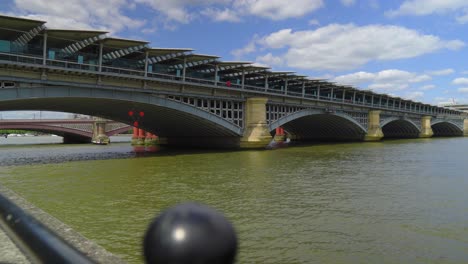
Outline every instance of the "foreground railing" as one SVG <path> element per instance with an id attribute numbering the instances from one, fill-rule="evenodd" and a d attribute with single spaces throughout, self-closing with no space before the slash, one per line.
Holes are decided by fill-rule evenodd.
<path id="1" fill-rule="evenodd" d="M 34 263 L 95 263 L 58 236 L 48 228 L 26 213 L 21 208 L 0 194 L 0 226 L 29 259 Z"/>
<path id="2" fill-rule="evenodd" d="M 220 213 L 209 207 L 194 203 L 185 203 L 166 210 L 150 224 L 144 239 L 143 248 L 146 263 L 210 263 L 229 264 L 234 263 L 237 251 L 237 239 L 234 229 L 228 220 Z M 4 196 L 0 195 L 0 226 L 29 259 L 33 263 L 95 263 L 94 261 L 68 243 L 44 225 L 28 214 Z"/>

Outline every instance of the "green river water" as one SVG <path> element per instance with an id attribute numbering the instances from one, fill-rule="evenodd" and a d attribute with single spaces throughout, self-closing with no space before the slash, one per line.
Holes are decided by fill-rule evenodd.
<path id="1" fill-rule="evenodd" d="M 372 143 L 323 144 L 292 147 L 266 151 L 161 151 L 153 155 L 139 156 L 133 153 L 129 143 L 120 143 L 107 146 L 81 145 L 4 145 L 0 147 L 0 183 L 13 190 L 34 204 L 67 224 L 85 236 L 131 263 L 142 263 L 141 250 L 142 237 L 151 219 L 163 209 L 184 201 L 199 201 L 222 211 L 234 224 L 240 241 L 238 263 L 468 263 L 468 138 L 443 138 L 436 139 L 398 140 Z"/>

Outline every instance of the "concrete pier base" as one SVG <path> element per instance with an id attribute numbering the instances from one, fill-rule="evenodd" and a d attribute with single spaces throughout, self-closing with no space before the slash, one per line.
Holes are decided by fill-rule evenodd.
<path id="1" fill-rule="evenodd" d="M 266 104 L 268 100 L 267 98 L 250 98 L 246 100 L 245 113 L 245 117 L 246 123 L 243 137 L 240 140 L 240 148 L 264 148 L 268 146 L 272 139 L 266 119 Z"/>
<path id="2" fill-rule="evenodd" d="M 105 131 L 106 131 L 105 126 L 106 126 L 106 122 L 102 121 L 97 121 L 94 123 L 93 132 L 92 143 L 97 144 L 106 145 L 110 143 L 110 139 L 109 138 L 106 134 Z"/>
<path id="3" fill-rule="evenodd" d="M 429 138 L 433 136 L 434 134 L 431 125 L 431 116 L 423 116 L 421 120 L 421 132 L 419 135 L 420 138 Z"/>

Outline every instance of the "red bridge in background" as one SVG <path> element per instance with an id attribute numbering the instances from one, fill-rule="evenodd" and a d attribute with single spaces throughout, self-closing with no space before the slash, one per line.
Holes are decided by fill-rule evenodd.
<path id="1" fill-rule="evenodd" d="M 14 129 L 23 130 L 34 131 L 53 134 L 64 137 L 64 143 L 88 143 L 92 141 L 95 143 L 108 143 L 108 137 L 117 134 L 127 132 L 132 128 L 129 125 L 114 121 L 109 120 L 79 119 L 24 119 L 20 120 L 12 119 L 2 119 L 0 122 L 0 130 Z"/>

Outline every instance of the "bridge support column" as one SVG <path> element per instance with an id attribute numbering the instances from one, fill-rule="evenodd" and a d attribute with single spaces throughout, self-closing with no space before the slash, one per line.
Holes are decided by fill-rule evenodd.
<path id="1" fill-rule="evenodd" d="M 266 104 L 268 100 L 267 98 L 248 98 L 246 102 L 245 109 L 245 125 L 244 134 L 240 141 L 240 148 L 264 148 L 270 143 L 272 138 L 269 131 L 266 118 Z"/>
<path id="2" fill-rule="evenodd" d="M 376 110 L 370 110 L 368 114 L 368 131 L 364 138 L 364 141 L 379 141 L 382 137 L 383 139 L 384 135 L 380 126 L 380 112 L 382 111 Z"/>
<path id="3" fill-rule="evenodd" d="M 463 134 L 464 133 L 463 135 L 466 137 L 468 137 L 468 119 L 464 119 L 463 132 L 464 130 Z"/>
<path id="4" fill-rule="evenodd" d="M 132 147 L 133 146 L 137 145 L 138 139 L 138 130 L 140 130 L 136 127 L 133 127 L 133 133 L 131 143 Z"/>
<path id="5" fill-rule="evenodd" d="M 431 125 L 431 116 L 423 116 L 421 120 L 421 132 L 419 135 L 420 138 L 428 138 L 432 137 L 434 133 L 433 132 Z"/>
<path id="6" fill-rule="evenodd" d="M 154 146 L 158 145 L 158 137 L 156 135 L 149 132 L 146 132 L 145 142 L 145 146 Z"/>
<path id="7" fill-rule="evenodd" d="M 110 143 L 109 137 L 106 134 L 106 122 L 104 121 L 96 121 L 93 125 L 93 132 L 92 143 L 97 144 L 103 144 L 105 145 Z"/>
<path id="8" fill-rule="evenodd" d="M 278 127 L 277 129 L 276 127 L 276 132 L 274 137 L 274 141 L 277 142 L 284 142 L 286 139 L 286 135 L 284 129 L 282 127 Z"/>

